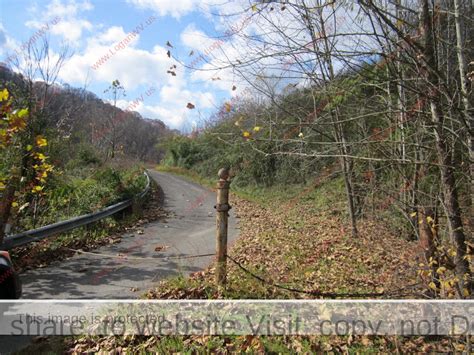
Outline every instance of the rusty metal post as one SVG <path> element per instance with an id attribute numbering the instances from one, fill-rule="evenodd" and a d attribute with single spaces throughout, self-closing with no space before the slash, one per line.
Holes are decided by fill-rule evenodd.
<path id="1" fill-rule="evenodd" d="M 231 208 L 228 201 L 230 181 L 228 181 L 229 173 L 227 169 L 221 168 L 218 173 L 219 179 L 217 185 L 217 203 L 215 207 L 217 212 L 216 215 L 216 255 L 217 259 L 216 272 L 216 282 L 218 286 L 224 286 L 226 282 L 226 266 L 227 246 L 228 224 L 228 212 Z"/>

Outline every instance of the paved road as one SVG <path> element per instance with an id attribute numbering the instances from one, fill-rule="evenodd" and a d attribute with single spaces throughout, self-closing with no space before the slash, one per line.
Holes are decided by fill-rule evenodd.
<path id="1" fill-rule="evenodd" d="M 142 227 L 144 234 L 125 235 L 120 243 L 102 247 L 92 252 L 113 255 L 121 254 L 130 258 L 107 258 L 90 255 L 80 254 L 40 269 L 28 271 L 21 275 L 23 286 L 23 299 L 129 299 L 136 298 L 165 278 L 180 273 L 187 274 L 203 269 L 212 261 L 213 257 L 177 260 L 170 257 L 215 253 L 215 213 L 213 207 L 215 203 L 215 193 L 208 189 L 173 175 L 150 170 L 150 175 L 161 187 L 164 193 L 164 207 L 173 214 L 164 222 L 157 221 Z M 33 336 L 0 336 L 0 355 L 18 351 L 31 343 Z M 234 241 L 239 233 L 231 212 L 229 231 L 229 241 Z M 155 251 L 157 247 L 166 250 Z M 157 258 L 140 260 L 139 258 Z M 3 312 L 0 308 L 0 318 Z M 166 255 L 171 259 L 165 260 Z"/>
<path id="2" fill-rule="evenodd" d="M 115 299 L 136 298 L 161 280 L 180 273 L 187 274 L 203 269 L 212 261 L 213 257 L 208 257 L 193 259 L 173 259 L 171 257 L 215 253 L 215 213 L 213 207 L 215 203 L 215 193 L 208 189 L 172 174 L 150 171 L 150 175 L 161 187 L 164 193 L 164 207 L 173 214 L 166 222 L 157 221 L 142 227 L 144 234 L 125 235 L 120 243 L 102 247 L 92 252 L 113 255 L 121 254 L 130 258 L 117 258 L 99 257 L 92 255 L 78 254 L 66 260 L 52 264 L 45 268 L 28 271 L 22 274 L 23 299 Z M 234 240 L 239 233 L 231 213 L 229 232 L 229 241 Z"/>

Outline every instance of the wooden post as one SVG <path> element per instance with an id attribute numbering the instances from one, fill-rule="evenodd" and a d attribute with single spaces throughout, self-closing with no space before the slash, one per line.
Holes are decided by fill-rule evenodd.
<path id="1" fill-rule="evenodd" d="M 217 212 L 216 215 L 216 255 L 217 259 L 216 272 L 216 282 L 218 286 L 224 286 L 226 282 L 226 266 L 227 246 L 228 224 L 228 212 L 231 208 L 228 202 L 229 190 L 230 182 L 228 181 L 229 173 L 227 169 L 221 168 L 218 173 L 219 179 L 217 185 L 217 203 L 215 207 Z"/>

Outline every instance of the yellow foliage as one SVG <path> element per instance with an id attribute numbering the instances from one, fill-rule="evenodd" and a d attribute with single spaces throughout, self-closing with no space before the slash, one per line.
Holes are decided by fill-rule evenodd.
<path id="1" fill-rule="evenodd" d="M 43 187 L 38 185 L 36 186 L 34 186 L 32 190 L 33 193 L 37 193 L 42 191 L 43 189 Z"/>
<path id="2" fill-rule="evenodd" d="M 47 146 L 47 144 L 48 144 L 46 139 L 42 136 L 37 136 L 36 138 L 36 142 L 37 146 L 42 147 Z"/>
<path id="3" fill-rule="evenodd" d="M 3 101 L 8 100 L 9 96 L 9 93 L 7 89 L 6 88 L 1 91 L 0 92 L 0 101 Z"/>
<path id="4" fill-rule="evenodd" d="M 20 118 L 22 118 L 28 115 L 28 109 L 24 108 L 24 109 L 19 110 L 16 115 Z"/>
<path id="5" fill-rule="evenodd" d="M 53 170 L 53 165 L 45 163 L 43 163 L 42 167 L 44 170 L 49 172 Z"/>
<path id="6" fill-rule="evenodd" d="M 38 159 L 42 161 L 46 160 L 47 157 L 42 153 L 37 153 L 36 152 L 35 157 Z"/>

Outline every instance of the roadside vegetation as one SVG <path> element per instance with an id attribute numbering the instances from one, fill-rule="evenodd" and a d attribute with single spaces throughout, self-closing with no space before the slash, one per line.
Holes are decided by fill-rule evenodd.
<path id="1" fill-rule="evenodd" d="M 12 235 L 100 210 L 105 207 L 135 196 L 145 188 L 144 164 L 148 161 L 156 161 L 163 153 L 154 146 L 163 137 L 171 133 L 160 120 L 151 121 L 141 117 L 138 113 L 123 111 L 116 106 L 116 100 L 124 95 L 125 90 L 116 79 L 104 92 L 111 97 L 111 101 L 102 100 L 90 92 L 65 85 L 59 85 L 56 81 L 64 61 L 68 55 L 67 51 L 60 53 L 57 62 L 51 63 L 49 42 L 31 44 L 15 72 L 2 65 L 0 72 L 0 246 L 6 235 Z M 110 235 L 126 223 L 130 224 L 139 220 L 139 215 L 133 215 L 128 212 L 126 217 L 118 215 L 49 239 L 13 250 L 14 263 L 20 268 L 43 265 L 50 261 L 71 254 L 60 248 L 67 246 L 85 246 L 89 248 L 107 242 Z"/>

